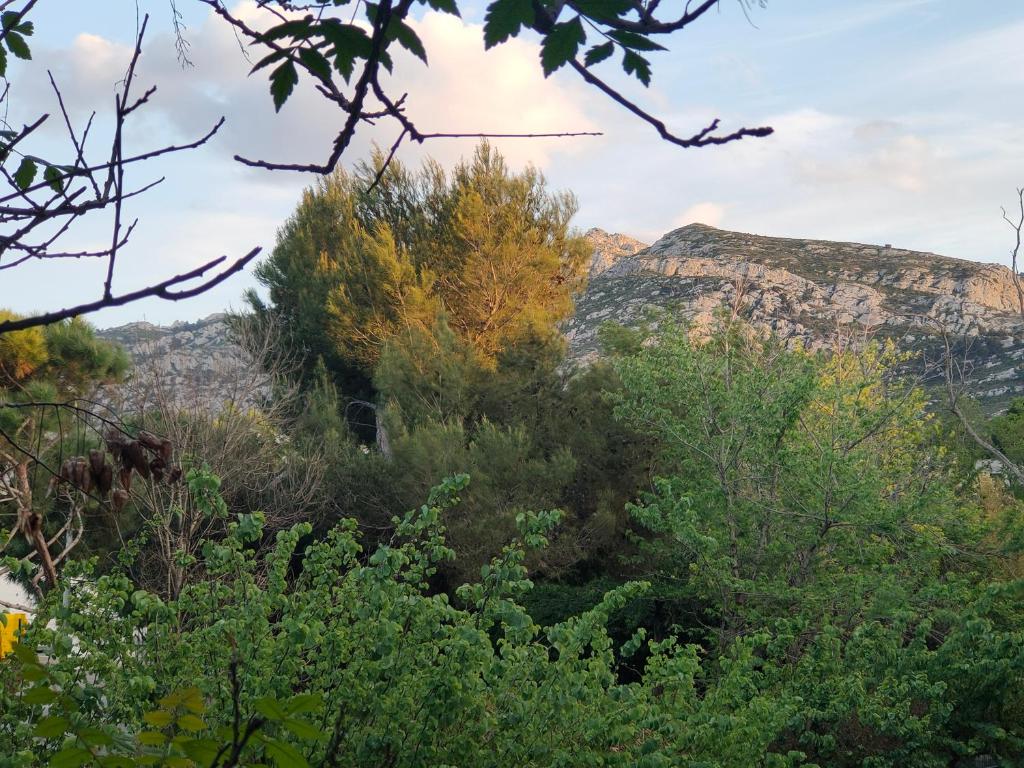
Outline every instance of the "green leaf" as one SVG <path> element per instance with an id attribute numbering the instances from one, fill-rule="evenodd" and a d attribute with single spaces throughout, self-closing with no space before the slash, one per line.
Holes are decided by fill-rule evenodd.
<path id="1" fill-rule="evenodd" d="M 287 61 L 273 71 L 270 77 L 271 84 L 270 89 L 276 112 L 280 110 L 293 91 L 298 81 L 298 74 L 293 62 Z"/>
<path id="2" fill-rule="evenodd" d="M 262 716 L 271 721 L 279 722 L 285 719 L 288 714 L 278 701 L 274 697 L 264 696 L 254 702 L 254 707 Z"/>
<path id="3" fill-rule="evenodd" d="M 535 16 L 531 0 L 496 0 L 487 7 L 484 28 L 485 49 L 489 49 L 510 38 L 517 36 L 522 26 L 530 27 L 534 24 Z"/>
<path id="4" fill-rule="evenodd" d="M 80 740 L 88 746 L 109 746 L 112 742 L 111 736 L 107 733 L 97 728 L 86 727 L 77 731 L 76 734 Z"/>
<path id="5" fill-rule="evenodd" d="M 58 698 L 58 694 L 47 686 L 38 686 L 30 689 L 23 697 L 24 703 L 32 705 L 43 705 L 50 704 Z"/>
<path id="6" fill-rule="evenodd" d="M 37 724 L 35 730 L 35 736 L 46 739 L 53 738 L 60 736 L 66 732 L 69 725 L 69 720 L 61 716 L 52 715 L 42 718 Z"/>
<path id="7" fill-rule="evenodd" d="M 138 742 L 147 746 L 162 746 L 167 740 L 166 735 L 158 731 L 143 731 L 138 734 Z"/>
<path id="8" fill-rule="evenodd" d="M 157 728 L 163 728 L 168 726 L 173 720 L 173 716 L 170 712 L 163 710 L 155 710 L 143 714 L 143 720 L 148 724 Z"/>
<path id="9" fill-rule="evenodd" d="M 318 740 L 326 735 L 322 730 L 303 720 L 290 718 L 283 721 L 282 725 L 295 736 L 304 740 Z"/>
<path id="10" fill-rule="evenodd" d="M 428 5 L 435 10 L 460 17 L 460 13 L 455 0 L 427 0 Z"/>
<path id="11" fill-rule="evenodd" d="M 668 50 L 665 47 L 642 35 L 633 32 L 621 30 L 613 30 L 607 34 L 626 48 L 644 51 Z"/>
<path id="12" fill-rule="evenodd" d="M 317 694 L 299 694 L 289 699 L 285 704 L 284 709 L 289 714 L 296 714 L 314 712 L 319 711 L 323 703 L 322 695 Z"/>
<path id="13" fill-rule="evenodd" d="M 34 649 L 28 645 L 21 643 L 14 645 L 13 654 L 22 664 L 35 666 L 41 668 L 37 655 Z"/>
<path id="14" fill-rule="evenodd" d="M 626 50 L 623 60 L 623 69 L 628 74 L 633 74 L 646 86 L 650 85 L 651 77 L 651 70 L 649 62 L 645 58 L 632 51 Z"/>
<path id="15" fill-rule="evenodd" d="M 59 194 L 63 192 L 63 174 L 59 168 L 49 165 L 44 168 L 44 179 L 55 193 Z"/>
<path id="16" fill-rule="evenodd" d="M 304 18 L 290 20 L 269 29 L 261 36 L 266 40 L 275 40 L 283 38 L 289 38 L 296 41 L 308 39 L 313 34 L 312 19 L 311 15 Z"/>
<path id="17" fill-rule="evenodd" d="M 19 189 L 24 190 L 31 186 L 37 174 L 37 167 L 35 162 L 26 156 L 22 160 L 13 178 Z"/>
<path id="18" fill-rule="evenodd" d="M 263 737 L 263 741 L 266 753 L 278 768 L 308 768 L 308 764 L 304 757 L 291 745 L 281 741 L 274 739 Z"/>
<path id="19" fill-rule="evenodd" d="M 200 718 L 193 714 L 185 714 L 178 718 L 177 723 L 179 727 L 183 730 L 191 732 L 198 732 L 203 730 L 207 727 L 205 722 Z"/>
<path id="20" fill-rule="evenodd" d="M 9 50 L 17 57 L 24 60 L 31 60 L 31 53 L 28 45 L 24 38 L 18 33 L 13 31 L 9 31 L 4 38 L 4 40 Z"/>
<path id="21" fill-rule="evenodd" d="M 606 20 L 612 20 L 629 12 L 635 6 L 628 0 L 576 0 L 574 7 L 582 14 L 588 17 L 599 21 Z"/>
<path id="22" fill-rule="evenodd" d="M 284 50 L 277 51 L 274 51 L 255 64 L 250 71 L 250 75 L 263 68 L 271 64 L 286 58 L 288 52 Z"/>
<path id="23" fill-rule="evenodd" d="M 299 58 L 302 64 L 313 74 L 324 79 L 330 79 L 332 69 L 330 63 L 326 57 L 317 50 L 310 48 L 302 48 L 299 52 Z"/>
<path id="24" fill-rule="evenodd" d="M 544 74 L 548 76 L 575 57 L 579 48 L 585 41 L 586 37 L 581 18 L 578 16 L 568 22 L 555 24 L 542 43 L 541 56 L 542 67 Z"/>
<path id="25" fill-rule="evenodd" d="M 68 747 L 54 754 L 50 759 L 48 764 L 50 768 L 78 768 L 91 759 L 92 755 L 88 750 L 80 747 Z"/>
<path id="26" fill-rule="evenodd" d="M 427 55 L 422 42 L 414 30 L 402 21 L 394 18 L 389 24 L 387 35 L 388 39 L 397 39 L 401 45 L 419 58 L 425 63 L 427 63 Z"/>
<path id="27" fill-rule="evenodd" d="M 219 752 L 220 748 L 219 742 L 209 739 L 196 739 L 184 741 L 179 746 L 185 754 L 199 765 L 210 765 Z"/>
<path id="28" fill-rule="evenodd" d="M 614 51 L 614 43 L 610 41 L 596 46 L 589 49 L 585 55 L 585 64 L 588 68 L 610 57 Z"/>

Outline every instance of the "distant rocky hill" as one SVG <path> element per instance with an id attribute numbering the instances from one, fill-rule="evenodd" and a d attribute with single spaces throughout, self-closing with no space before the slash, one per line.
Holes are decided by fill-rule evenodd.
<path id="1" fill-rule="evenodd" d="M 670 232 L 649 247 L 632 238 L 595 229 L 586 234 L 595 247 L 588 286 L 577 302 L 576 314 L 565 326 L 571 358 L 584 362 L 598 354 L 597 332 L 603 321 L 638 322 L 648 308 L 669 309 L 697 323 L 707 323 L 718 308 L 734 304 L 737 291 L 742 291 L 742 311 L 754 324 L 815 349 L 829 344 L 839 326 L 850 327 L 893 339 L 922 358 L 936 359 L 941 351 L 940 327 L 953 338 L 967 339 L 975 369 L 976 392 L 988 412 L 999 411 L 1012 397 L 1024 395 L 1024 326 L 1009 268 L 883 246 L 767 237 L 724 231 L 702 225 L 692 225 Z M 218 403 L 259 398 L 261 388 L 245 375 L 247 356 L 231 341 L 226 315 L 214 315 L 197 322 L 162 327 L 138 322 L 101 332 L 104 337 L 121 343 L 151 380 L 156 376 L 182 402 Z"/>
<path id="2" fill-rule="evenodd" d="M 171 396 L 177 405 L 222 405 L 229 402 L 241 405 L 249 405 L 257 401 L 263 392 L 259 383 L 254 384 L 248 357 L 233 340 L 226 313 L 211 315 L 199 321 L 161 326 L 145 322 L 138 322 L 99 331 L 101 337 L 118 343 L 129 353 L 135 364 L 130 401 L 135 401 L 153 396 Z"/>
<path id="3" fill-rule="evenodd" d="M 730 232 L 695 223 L 668 233 L 651 246 L 628 253 L 616 236 L 599 231 L 588 233 L 597 245 L 596 268 L 566 330 L 572 357 L 585 361 L 598 353 L 597 331 L 607 319 L 626 324 L 638 321 L 649 308 L 669 309 L 698 324 L 708 322 L 719 307 L 733 305 L 738 291 L 742 291 L 741 311 L 756 325 L 769 328 L 785 339 L 798 339 L 808 348 L 821 348 L 833 338 L 839 326 L 865 330 L 880 338 L 894 338 L 903 349 L 918 352 L 918 360 L 939 358 L 942 348 L 942 332 L 967 345 L 974 368 L 975 391 L 987 411 L 999 411 L 1012 397 L 1024 395 L 1024 322 L 1009 268 L 883 246 L 769 237 Z"/>

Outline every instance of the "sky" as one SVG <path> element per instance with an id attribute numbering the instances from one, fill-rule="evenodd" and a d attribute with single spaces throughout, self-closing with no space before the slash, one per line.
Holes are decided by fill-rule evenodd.
<path id="1" fill-rule="evenodd" d="M 1009 263 L 1011 232 L 1000 217 L 1024 179 L 1024 4 L 1017 0 L 772 0 L 745 13 L 738 0 L 722 0 L 718 10 L 667 40 L 670 51 L 653 55 L 654 80 L 649 90 L 616 76 L 613 61 L 600 70 L 679 135 L 691 134 L 717 116 L 727 131 L 742 125 L 772 125 L 774 136 L 703 149 L 682 149 L 660 141 L 653 130 L 564 70 L 545 80 L 540 70 L 537 40 L 526 36 L 485 53 L 482 40 L 483 3 L 462 5 L 462 19 L 427 11 L 414 21 L 429 55 L 429 68 L 408 57 L 397 60 L 394 88 L 409 92 L 409 111 L 422 131 L 477 132 L 603 131 L 604 136 L 495 142 L 513 166 L 535 165 L 553 188 L 573 191 L 580 202 L 576 226 L 626 233 L 647 242 L 692 221 L 758 234 L 881 243 L 985 262 Z M 247 78 L 249 64 L 231 30 L 194 0 L 181 0 L 194 67 L 183 70 L 176 61 L 168 0 L 138 0 L 142 11 L 152 13 L 138 83 L 159 88 L 125 140 L 133 151 L 194 140 L 224 115 L 226 126 L 206 147 L 133 169 L 129 180 L 138 186 L 165 175 L 166 181 L 125 207 L 140 223 L 119 260 L 114 289 L 123 292 L 178 273 L 220 255 L 238 256 L 259 245 L 267 253 L 312 176 L 246 169 L 232 159 L 235 153 L 279 161 L 323 162 L 342 116 L 304 86 L 275 116 L 263 74 Z M 97 110 L 95 150 L 101 151 L 117 84 L 124 74 L 136 28 L 135 0 L 48 0 L 37 5 L 33 61 L 12 66 L 7 120 L 14 125 L 57 107 L 45 73 L 51 69 L 78 125 Z M 51 309 L 97 298 L 103 265 L 81 261 L 0 272 L 0 304 L 22 312 Z M 242 293 L 257 284 L 250 270 L 202 296 L 180 303 L 149 300 L 91 316 L 101 328 L 141 319 L 164 324 L 243 306 Z M 449 166 L 474 150 L 472 140 L 439 140 L 403 148 L 398 157 L 415 166 L 428 154 Z M 348 164 L 366 157 L 374 143 L 391 145 L 393 126 L 360 133 L 346 155 Z M 110 236 L 99 217 L 73 233 L 67 247 L 94 247 Z M 41 133 L 37 153 L 67 151 L 59 120 L 51 120 Z M 251 1 L 237 3 L 239 13 L 254 14 Z"/>

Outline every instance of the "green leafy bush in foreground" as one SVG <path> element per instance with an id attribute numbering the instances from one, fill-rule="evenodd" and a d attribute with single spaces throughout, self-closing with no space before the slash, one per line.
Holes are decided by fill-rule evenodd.
<path id="1" fill-rule="evenodd" d="M 956 494 L 920 393 L 890 377 L 892 350 L 880 346 L 823 358 L 731 328 L 702 341 L 666 325 L 656 341 L 616 360 L 615 416 L 651 435 L 659 475 L 629 510 L 636 522 L 626 566 L 645 581 L 621 583 L 616 573 L 582 584 L 550 582 L 532 590 L 526 553 L 544 547 L 560 513 L 514 514 L 517 537 L 457 591 L 443 591 L 443 571 L 456 556 L 444 526 L 464 523 L 467 476 L 454 475 L 364 551 L 356 522 L 347 520 L 315 536 L 308 522 L 275 533 L 258 511 L 230 517 L 211 473 L 194 472 L 198 514 L 220 519 L 226 532 L 190 550 L 189 577 L 171 600 L 140 589 L 129 569 L 146 542 L 132 542 L 117 554 L 121 565 L 101 575 L 82 562 L 67 567 L 64 595 L 54 589 L 13 657 L 0 661 L 0 767 L 165 766 L 675 766 L 706 767 L 787 766 L 928 768 L 1024 764 L 1024 619 L 1017 506 L 990 510 Z M 486 505 L 473 506 L 474 523 L 486 525 Z"/>
<path id="2" fill-rule="evenodd" d="M 835 625 L 806 636 L 793 626 L 741 635 L 717 659 L 670 639 L 648 643 L 641 632 L 615 650 L 605 629 L 607 620 L 647 589 L 641 582 L 610 590 L 592 609 L 547 628 L 538 627 L 518 603 L 530 585 L 522 565 L 527 549 L 543 546 L 557 513 L 521 516 L 521 537 L 483 569 L 479 582 L 461 587 L 455 602 L 426 586 L 438 563 L 452 557 L 439 519 L 468 483 L 461 475 L 436 488 L 427 504 L 398 522 L 394 539 L 364 558 L 352 523 L 338 525 L 324 541 L 302 547 L 307 525 L 278 534 L 275 546 L 261 559 L 251 547 L 262 536 L 260 515 L 239 515 L 226 539 L 203 548 L 206 577 L 187 586 L 175 602 L 163 602 L 116 574 L 80 582 L 66 597 L 45 606 L 14 656 L 0 664 L 0 766 L 457 765 L 812 766 L 816 755 L 832 755 L 823 765 L 950 765 L 957 756 L 1020 754 L 1024 636 L 1006 626 L 1021 590 L 1009 585 L 976 590 L 959 612 L 924 617 L 911 605 L 894 605 L 886 617 L 866 618 L 850 631 Z M 641 680 L 621 683 L 619 663 L 644 656 Z"/>

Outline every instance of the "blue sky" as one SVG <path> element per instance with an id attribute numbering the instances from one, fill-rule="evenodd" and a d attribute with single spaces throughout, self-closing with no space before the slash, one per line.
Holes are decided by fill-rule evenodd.
<path id="1" fill-rule="evenodd" d="M 554 187 L 574 190 L 580 201 L 577 225 L 627 233 L 648 241 L 691 220 L 761 234 L 886 243 L 974 260 L 1008 263 L 1009 233 L 999 214 L 1024 179 L 1024 5 L 1017 0 L 970 3 L 958 0 L 773 0 L 745 16 L 737 0 L 723 0 L 719 10 L 670 40 L 671 52 L 655 56 L 655 80 L 649 91 L 626 83 L 629 93 L 683 135 L 717 115 L 725 126 L 772 124 L 775 136 L 717 148 L 685 151 L 660 142 L 655 133 L 564 71 L 547 80 L 540 76 L 535 41 L 523 39 L 485 55 L 479 33 L 483 5 L 465 6 L 462 21 L 429 13 L 417 22 L 432 60 L 429 70 L 410 60 L 399 65 L 413 114 L 423 129 L 511 131 L 604 130 L 603 138 L 506 142 L 499 144 L 513 164 L 533 163 L 542 169 Z M 165 174 L 168 181 L 129 207 L 141 225 L 122 258 L 118 280 L 122 291 L 183 270 L 219 254 L 238 255 L 257 245 L 272 249 L 274 235 L 311 179 L 300 175 L 249 171 L 230 159 L 236 151 L 276 159 L 316 161 L 325 156 L 339 116 L 309 92 L 301 92 L 274 116 L 263 80 L 245 81 L 246 65 L 230 32 L 193 0 L 181 0 L 197 67 L 183 72 L 174 61 L 168 0 L 139 0 L 153 16 L 139 83 L 159 85 L 152 107 L 128 139 L 138 149 L 199 136 L 222 113 L 229 120 L 221 136 L 202 150 L 154 165 L 135 178 L 140 183 Z M 76 118 L 108 109 L 135 30 L 135 3 L 130 0 L 44 0 L 36 13 L 35 61 L 15 69 L 11 122 L 54 108 L 44 79 L 47 66 L 64 86 Z M 57 272 L 40 268 L 16 276 L 4 275 L 0 304 L 26 312 L 94 298 L 98 265 L 76 263 Z M 191 319 L 241 303 L 239 297 L 254 281 L 244 274 L 205 296 L 178 305 L 152 301 L 95 316 L 100 326 L 142 319 L 158 322 Z M 447 164 L 473 149 L 470 141 L 428 143 L 425 150 Z M 393 129 L 361 134 L 348 159 L 364 156 L 373 141 L 391 142 Z M 86 246 L 106 231 L 97 223 L 78 232 L 75 243 Z M 61 146 L 57 132 L 44 134 L 41 149 Z M 415 164 L 424 152 L 410 147 L 401 158 Z"/>

